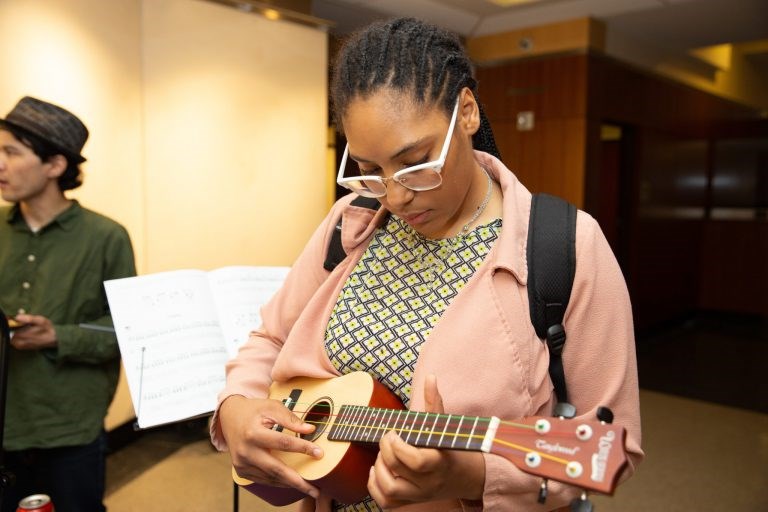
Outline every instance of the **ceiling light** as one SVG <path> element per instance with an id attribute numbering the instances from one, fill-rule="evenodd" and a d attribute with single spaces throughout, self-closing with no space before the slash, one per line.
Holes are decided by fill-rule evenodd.
<path id="1" fill-rule="evenodd" d="M 274 9 L 265 9 L 263 12 L 263 16 L 268 19 L 273 21 L 276 20 L 280 19 L 280 12 Z"/>
<path id="2" fill-rule="evenodd" d="M 486 0 L 492 3 L 504 7 L 508 7 L 525 4 L 538 2 L 542 0 Z"/>

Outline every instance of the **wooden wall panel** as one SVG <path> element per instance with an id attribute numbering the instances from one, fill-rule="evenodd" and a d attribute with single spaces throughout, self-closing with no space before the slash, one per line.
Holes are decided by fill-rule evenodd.
<path id="1" fill-rule="evenodd" d="M 532 132 L 518 131 L 514 122 L 500 121 L 493 124 L 493 128 L 502 157 L 505 163 L 531 192 L 545 192 L 558 195 L 578 205 L 582 202 L 584 182 L 583 177 L 584 146 L 586 125 L 582 119 L 566 119 L 562 120 L 544 120 L 537 123 L 537 128 Z"/>
<path id="2" fill-rule="evenodd" d="M 520 111 L 533 110 L 538 118 L 582 117 L 586 115 L 587 85 L 587 56 L 583 54 L 572 54 L 517 61 L 498 66 L 477 68 L 480 98 L 483 104 L 487 106 L 487 114 L 491 120 L 500 119 L 513 120 Z"/>
<path id="3" fill-rule="evenodd" d="M 593 48 L 599 50 L 604 50 L 606 30 L 604 23 L 598 20 L 589 18 L 580 18 L 539 26 L 529 27 L 497 34 L 470 38 L 467 42 L 467 50 L 475 62 L 487 64 L 506 60 L 537 56 L 580 49 Z"/>
<path id="4" fill-rule="evenodd" d="M 700 277 L 700 253 L 702 222 L 678 219 L 648 219 L 631 226 L 633 240 L 628 284 L 633 305 L 637 327 L 644 328 L 682 317 L 697 308 Z"/>
<path id="5" fill-rule="evenodd" d="M 610 120 L 621 123 L 665 129 L 689 134 L 693 133 L 704 134 L 711 132 L 714 126 L 729 120 L 734 120 L 754 118 L 756 114 L 753 109 L 660 76 L 652 74 L 598 53 L 591 53 L 588 59 L 588 108 L 590 117 Z"/>
<path id="6" fill-rule="evenodd" d="M 768 261 L 768 248 L 765 243 L 750 244 L 746 238 L 750 230 L 764 234 L 765 228 L 750 228 L 740 222 L 732 222 L 730 231 L 707 217 L 711 204 L 711 181 L 714 165 L 712 147 L 725 136 L 718 127 L 757 117 L 752 109 L 652 74 L 600 55 L 591 55 L 588 68 L 588 103 L 589 129 L 587 137 L 585 210 L 599 211 L 602 219 L 608 215 L 600 191 L 606 179 L 598 127 L 604 122 L 622 126 L 629 137 L 622 144 L 621 170 L 623 174 L 621 195 L 625 210 L 621 250 L 617 253 L 626 271 L 638 327 L 649 327 L 699 309 L 713 309 L 747 312 L 766 311 L 754 294 L 738 292 L 754 287 L 754 276 L 742 270 L 747 261 Z M 730 249 L 715 250 L 718 243 L 737 251 L 750 247 L 750 255 L 733 255 Z M 729 269 L 725 279 L 721 269 Z"/>
<path id="7" fill-rule="evenodd" d="M 752 293 L 739 296 L 737 290 L 752 286 L 763 274 L 750 274 L 744 269 L 768 260 L 768 243 L 749 244 L 747 236 L 765 236 L 765 219 L 756 223 L 758 227 L 732 224 L 732 232 L 708 219 L 712 198 L 713 150 L 718 140 L 734 135 L 721 133 L 723 125 L 733 126 L 757 115 L 752 109 L 652 74 L 597 53 L 574 53 L 525 59 L 479 68 L 480 97 L 494 130 L 503 160 L 532 192 L 544 191 L 565 197 L 597 218 L 610 240 L 629 285 L 638 327 L 649 327 L 701 308 L 725 309 L 746 312 L 765 311 L 764 301 Z M 621 127 L 621 140 L 609 148 L 600 138 L 603 123 Z M 517 114 L 526 111 L 534 112 L 535 124 L 531 131 L 519 131 L 516 121 Z M 718 239 L 738 250 L 751 250 L 750 255 L 735 256 L 727 250 L 712 250 Z M 715 278 L 715 270 L 729 267 L 728 278 Z"/>
<path id="8" fill-rule="evenodd" d="M 702 262 L 701 267 L 700 306 L 705 309 L 751 313 L 768 316 L 768 265 L 765 260 L 768 253 L 768 222 L 762 221 L 741 222 L 727 221 L 709 221 L 704 227 L 702 242 Z"/>
<path id="9" fill-rule="evenodd" d="M 572 54 L 508 63 L 500 66 L 479 68 L 478 75 L 480 86 L 480 97 L 493 128 L 504 161 L 531 191 L 552 193 L 563 197 L 579 206 L 583 205 L 586 134 L 586 54 Z M 531 131 L 522 131 L 517 129 L 517 114 L 526 111 L 533 112 L 535 123 Z"/>

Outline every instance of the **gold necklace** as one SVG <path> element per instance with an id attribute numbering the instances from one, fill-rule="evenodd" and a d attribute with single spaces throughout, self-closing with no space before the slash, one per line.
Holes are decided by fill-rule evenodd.
<path id="1" fill-rule="evenodd" d="M 459 233 L 442 241 L 448 244 L 443 246 L 440 241 L 432 241 L 440 248 L 436 249 L 430 249 L 430 240 L 411 228 L 411 232 L 415 237 L 415 241 L 422 246 L 423 250 L 422 254 L 416 254 L 421 250 L 415 250 L 414 254 L 423 267 L 420 270 L 427 273 L 426 280 L 431 281 L 437 278 L 433 273 L 434 268 L 438 263 L 444 267 L 438 271 L 444 270 L 445 263 L 444 259 L 455 252 L 459 243 L 465 238 L 473 224 L 485 210 L 490 200 L 493 188 L 492 184 L 492 180 L 487 170 L 481 166 L 481 167 L 487 178 L 487 190 L 484 199 L 468 222 L 464 224 Z"/>
<path id="2" fill-rule="evenodd" d="M 484 199 L 468 222 L 464 225 L 458 234 L 450 238 L 442 240 L 448 244 L 443 246 L 438 240 L 437 244 L 441 247 L 433 252 L 427 248 L 423 255 L 419 258 L 426 273 L 426 281 L 432 281 L 432 288 L 437 282 L 437 274 L 445 270 L 446 260 L 450 255 L 455 253 L 459 245 L 464 239 L 469 232 L 471 227 L 483 212 L 486 208 L 490 200 L 493 188 L 491 176 L 484 167 L 481 167 L 487 178 L 487 190 Z"/>

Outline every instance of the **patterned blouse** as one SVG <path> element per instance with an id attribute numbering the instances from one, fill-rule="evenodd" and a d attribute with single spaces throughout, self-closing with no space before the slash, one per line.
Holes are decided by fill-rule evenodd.
<path id="1" fill-rule="evenodd" d="M 370 244 L 344 285 L 329 320 L 325 335 L 325 347 L 332 364 L 342 374 L 358 371 L 368 372 L 395 393 L 407 407 L 410 401 L 412 376 L 421 345 L 427 338 L 452 300 L 463 288 L 490 251 L 501 231 L 502 221 L 498 219 L 476 227 L 465 235 L 435 240 L 425 238 L 397 216 L 391 215 L 385 226 L 376 231 Z M 334 504 L 334 510 L 348 512 L 381 510 L 369 497 L 363 502 L 350 505 Z"/>

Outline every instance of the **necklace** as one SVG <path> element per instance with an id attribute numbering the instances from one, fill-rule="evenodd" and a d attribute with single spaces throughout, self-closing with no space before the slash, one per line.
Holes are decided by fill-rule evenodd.
<path id="1" fill-rule="evenodd" d="M 438 281 L 434 270 L 441 272 L 445 269 L 446 259 L 457 250 L 457 248 L 469 232 L 471 227 L 487 207 L 491 197 L 493 188 L 491 176 L 485 168 L 481 167 L 487 178 L 487 190 L 484 199 L 467 223 L 464 224 L 459 233 L 449 238 L 431 241 L 413 230 L 414 237 L 413 244 L 414 255 L 421 264 L 425 275 L 425 280 L 435 286 Z"/>
<path id="2" fill-rule="evenodd" d="M 487 178 L 487 191 L 483 202 L 479 205 L 477 209 L 469 221 L 463 226 L 461 230 L 456 237 L 457 238 L 464 237 L 469 231 L 471 226 L 483 212 L 487 206 L 491 197 L 492 189 L 492 180 L 487 170 L 483 167 L 481 167 Z"/>

